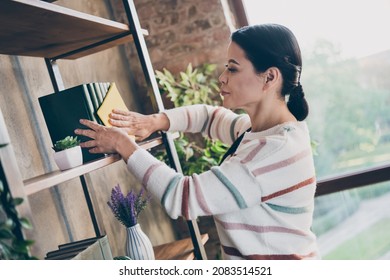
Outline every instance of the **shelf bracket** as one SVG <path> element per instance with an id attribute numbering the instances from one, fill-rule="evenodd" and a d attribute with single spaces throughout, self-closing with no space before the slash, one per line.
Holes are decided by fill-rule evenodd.
<path id="1" fill-rule="evenodd" d="M 53 87 L 54 91 L 57 93 L 65 89 L 65 88 L 60 71 L 55 59 L 45 58 L 45 62 L 48 70 Z M 88 208 L 89 213 L 96 236 L 101 236 L 101 231 L 99 227 L 98 221 L 94 211 L 93 204 L 91 199 L 86 181 L 83 175 L 79 177 Z"/>
<path id="2" fill-rule="evenodd" d="M 84 194 L 89 212 L 92 223 L 94 230 L 96 236 L 98 237 L 102 235 L 102 233 L 99 227 L 99 223 L 98 222 L 96 214 L 95 216 L 95 211 L 93 205 L 93 204 L 88 188 L 84 175 L 83 175 L 79 177 L 81 182 Z"/>
<path id="3" fill-rule="evenodd" d="M 123 2 L 127 16 L 131 33 L 133 34 L 134 43 L 136 47 L 140 63 L 142 67 L 145 78 L 148 88 L 152 90 L 154 99 L 156 103 L 158 111 L 160 112 L 164 111 L 164 107 L 159 89 L 147 48 L 134 3 L 132 0 L 123 0 Z M 198 225 L 196 221 L 191 220 L 187 222 L 194 247 L 194 252 L 196 259 L 201 260 L 207 259 L 199 230 Z M 172 137 L 169 133 L 161 132 L 162 136 L 171 165 L 178 172 L 182 172 Z"/>
<path id="4" fill-rule="evenodd" d="M 61 75 L 59 68 L 55 60 L 49 59 L 50 58 L 45 58 L 45 61 L 49 74 L 54 90 L 56 93 L 60 92 L 60 91 L 65 89 Z"/>

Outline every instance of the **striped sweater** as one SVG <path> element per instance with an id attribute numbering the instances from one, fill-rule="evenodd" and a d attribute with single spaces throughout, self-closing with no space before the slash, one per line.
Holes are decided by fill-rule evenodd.
<path id="1" fill-rule="evenodd" d="M 235 153 L 226 159 L 221 165 L 203 173 L 184 176 L 156 159 L 144 149 L 138 149 L 127 161 L 128 168 L 153 195 L 157 197 L 170 216 L 174 219 L 181 216 L 187 219 L 194 219 L 199 216 L 213 215 L 222 247 L 222 255 L 224 259 L 314 259 L 319 258 L 317 251 L 316 238 L 311 229 L 316 179 L 308 130 L 305 122 L 292 122 L 281 124 L 261 132 L 245 132 L 251 125 L 248 115 L 238 115 L 228 109 L 203 105 L 194 105 L 164 111 L 170 121 L 170 131 L 200 132 L 209 137 L 231 144 L 241 133 L 245 133 L 241 143 Z"/>

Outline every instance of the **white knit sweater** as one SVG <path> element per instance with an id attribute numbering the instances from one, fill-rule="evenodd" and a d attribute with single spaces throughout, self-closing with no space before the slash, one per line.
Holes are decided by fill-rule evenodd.
<path id="1" fill-rule="evenodd" d="M 235 153 L 221 164 L 204 173 L 184 176 L 156 159 L 145 150 L 139 149 L 127 160 L 128 169 L 142 182 L 146 189 L 159 199 L 170 216 L 174 219 L 181 216 L 187 219 L 194 219 L 199 216 L 213 215 L 215 220 L 222 248 L 223 259 L 312 259 L 319 258 L 317 250 L 316 238 L 311 229 L 316 179 L 308 130 L 305 122 L 291 122 L 282 124 L 260 132 L 245 132 L 251 126 L 248 115 L 238 115 L 225 108 L 202 105 L 195 105 L 164 111 L 170 121 L 170 131 L 200 132 L 212 138 L 216 138 L 230 145 L 241 133 L 246 133 Z"/>

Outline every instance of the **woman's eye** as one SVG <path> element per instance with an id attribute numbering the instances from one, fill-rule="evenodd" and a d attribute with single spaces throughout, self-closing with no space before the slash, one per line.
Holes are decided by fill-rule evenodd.
<path id="1" fill-rule="evenodd" d="M 230 67 L 227 66 L 229 65 L 225 65 L 226 69 L 230 72 L 236 72 L 237 70 L 237 69 Z"/>

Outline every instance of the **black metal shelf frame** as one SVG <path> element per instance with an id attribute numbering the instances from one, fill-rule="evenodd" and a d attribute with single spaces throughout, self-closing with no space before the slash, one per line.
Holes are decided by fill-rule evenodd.
<path id="1" fill-rule="evenodd" d="M 134 39 L 132 43 L 135 44 L 139 60 L 141 64 L 147 85 L 148 89 L 153 93 L 153 97 L 155 104 L 155 110 L 159 112 L 163 111 L 164 107 L 150 58 L 135 6 L 133 0 L 123 0 L 123 4 L 125 9 L 129 25 L 130 31 Z M 208 259 L 201 239 L 201 235 L 196 220 L 189 220 L 187 223 L 194 248 L 195 259 L 202 260 Z M 65 58 L 66 55 L 55 58 L 45 58 L 46 64 L 55 93 L 65 89 L 58 65 L 56 62 L 57 59 Z M 180 162 L 175 147 L 171 133 L 161 132 L 162 139 L 168 156 L 171 167 L 177 171 L 182 172 Z M 80 179 L 90 216 L 96 236 L 100 236 L 102 233 L 101 227 L 99 225 L 98 218 L 95 213 L 93 204 L 89 192 L 85 177 L 83 174 Z M 85 47 L 68 53 L 71 55 L 85 51 L 89 47 Z M 110 42 L 110 40 L 103 42 L 106 43 Z M 112 40 L 117 40 L 115 36 Z M 95 47 L 92 44 L 90 48 Z"/>

